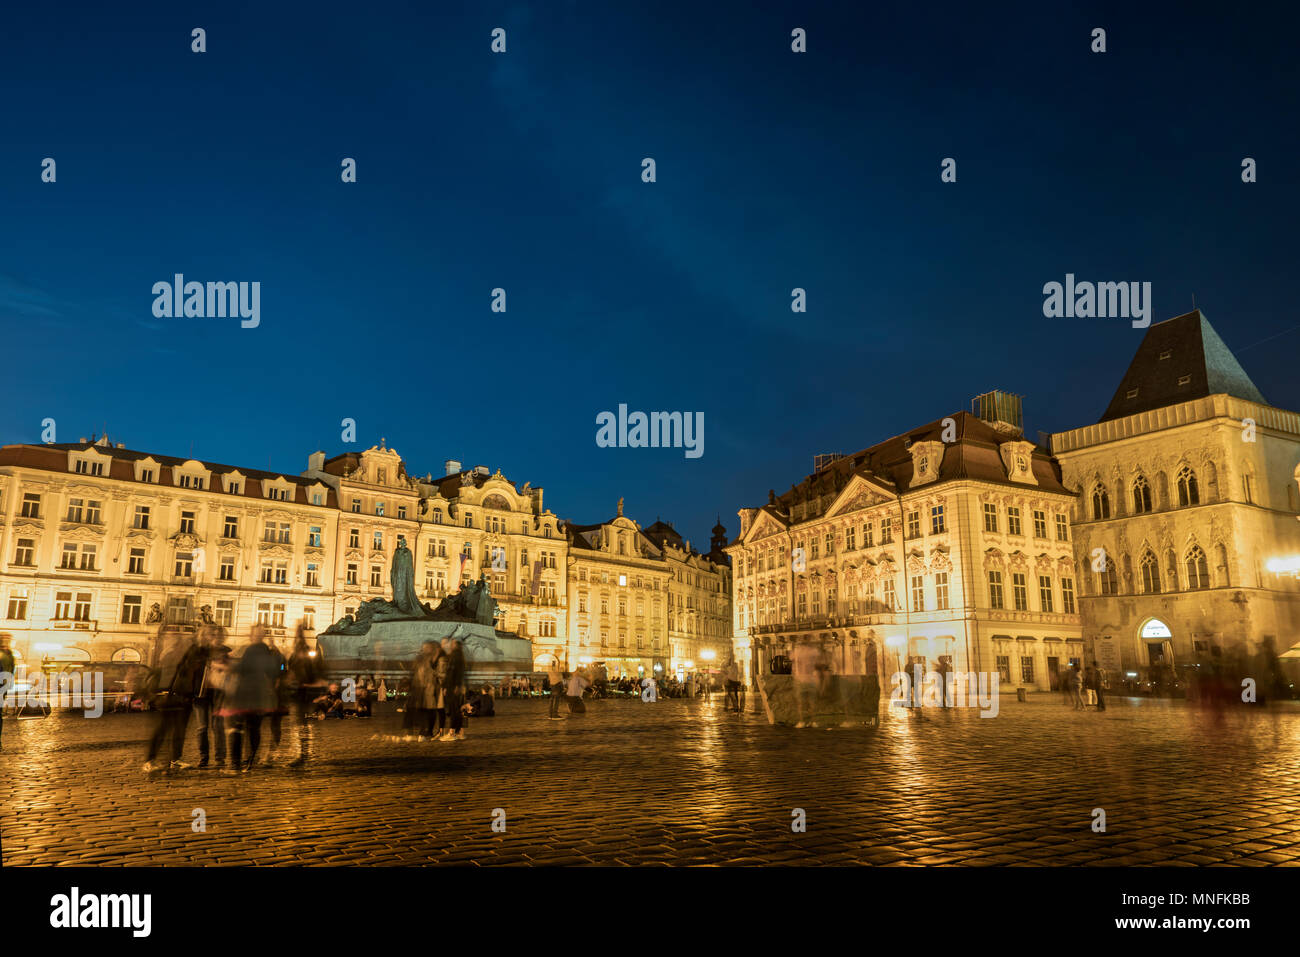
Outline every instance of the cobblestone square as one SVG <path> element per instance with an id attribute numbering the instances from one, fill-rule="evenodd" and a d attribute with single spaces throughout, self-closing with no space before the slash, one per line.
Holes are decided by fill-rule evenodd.
<path id="1" fill-rule="evenodd" d="M 998 717 L 982 720 L 976 711 L 927 711 L 922 720 L 891 710 L 877 728 L 798 729 L 769 726 L 761 715 L 727 713 L 721 702 L 594 700 L 585 715 L 550 722 L 545 699 L 498 701 L 496 718 L 472 720 L 464 743 L 407 743 L 383 738 L 400 730 L 399 714 L 313 724 L 313 759 L 305 769 L 288 768 L 298 733 L 288 721 L 281 750 L 270 765 L 236 777 L 199 769 L 149 776 L 141 771 L 152 715 L 108 715 L 95 721 L 66 715 L 5 721 L 2 781 L 4 865 L 528 865 L 580 864 L 1221 865 L 1288 865 L 1300 860 L 1300 710 L 1287 704 L 1228 712 L 1221 724 L 1182 702 L 1112 698 L 1108 711 L 1077 713 L 1050 694 L 1021 703 L 1004 699 Z M 1095 807 L 1106 813 L 1106 833 L 1091 830 Z M 806 812 L 806 832 L 792 831 L 793 809 Z M 194 809 L 203 809 L 207 831 L 193 830 Z M 493 831 L 494 809 L 504 810 L 505 832 Z M 193 726 L 184 759 L 195 760 Z"/>

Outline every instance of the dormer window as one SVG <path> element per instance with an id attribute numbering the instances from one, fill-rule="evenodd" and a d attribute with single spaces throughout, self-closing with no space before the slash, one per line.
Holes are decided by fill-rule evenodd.
<path id="1" fill-rule="evenodd" d="M 104 475 L 104 463 L 101 461 L 92 461 L 82 458 L 75 461 L 75 473 L 80 474 L 99 476 Z"/>
<path id="2" fill-rule="evenodd" d="M 151 468 L 141 468 L 140 471 L 139 480 L 143 482 L 152 483 L 155 481 L 155 471 Z"/>

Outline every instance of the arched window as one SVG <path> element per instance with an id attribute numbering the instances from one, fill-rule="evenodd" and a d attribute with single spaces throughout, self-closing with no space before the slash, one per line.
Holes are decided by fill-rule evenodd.
<path id="1" fill-rule="evenodd" d="M 1099 590 L 1101 595 L 1114 595 L 1118 594 L 1118 578 L 1116 566 L 1112 558 L 1107 555 L 1105 568 L 1103 572 L 1099 573 L 1100 581 L 1100 586 Z"/>
<path id="2" fill-rule="evenodd" d="M 1200 502 L 1199 488 L 1194 470 L 1185 465 L 1179 470 L 1177 478 L 1178 502 L 1180 506 L 1196 505 Z"/>
<path id="3" fill-rule="evenodd" d="M 1143 592 L 1147 594 L 1155 594 L 1160 592 L 1160 574 L 1158 560 L 1153 552 L 1147 550 L 1140 561 Z"/>
<path id="4" fill-rule="evenodd" d="M 433 523 L 438 524 L 442 523 L 442 508 L 435 508 L 433 511 Z"/>
<path id="5" fill-rule="evenodd" d="M 1150 488 L 1144 476 L 1140 475 L 1134 480 L 1132 488 L 1134 513 L 1138 514 L 1152 511 L 1152 500 Z"/>
<path id="6" fill-rule="evenodd" d="M 1205 554 L 1198 545 L 1194 545 L 1188 552 L 1185 560 L 1188 589 L 1205 589 L 1209 587 L 1208 565 Z"/>
<path id="7" fill-rule="evenodd" d="M 1094 489 L 1092 497 L 1093 509 L 1093 520 L 1099 520 L 1108 519 L 1110 516 L 1110 508 L 1109 497 L 1105 487 L 1099 483 Z"/>

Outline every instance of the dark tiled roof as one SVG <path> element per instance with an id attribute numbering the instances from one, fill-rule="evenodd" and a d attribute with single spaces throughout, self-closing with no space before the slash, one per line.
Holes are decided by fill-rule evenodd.
<path id="1" fill-rule="evenodd" d="M 112 458 L 107 478 L 135 482 L 134 463 L 149 458 L 160 466 L 155 485 L 174 487 L 173 469 L 192 459 L 82 442 L 32 445 L 12 445 L 0 447 L 0 465 L 10 465 L 55 472 L 67 472 L 67 452 L 92 450 Z M 262 486 L 263 481 L 283 480 L 296 488 L 294 501 L 307 504 L 307 489 L 319 485 L 326 489 L 329 507 L 338 507 L 333 489 L 318 480 L 294 475 L 234 466 L 194 459 L 215 475 L 237 472 L 249 480 L 243 484 L 242 497 L 264 498 Z M 214 485 L 209 491 L 222 492 L 221 487 Z"/>
<path id="2" fill-rule="evenodd" d="M 924 441 L 942 441 L 945 419 L 939 419 L 853 454 L 843 456 L 821 470 L 807 476 L 785 493 L 777 496 L 775 504 L 765 504 L 758 510 L 770 514 L 783 524 L 789 524 L 793 504 L 824 495 L 834 498 L 855 474 L 893 493 L 907 493 L 914 471 L 912 456 L 908 449 L 909 444 Z M 953 480 L 970 479 L 1024 489 L 1034 488 L 1008 480 L 999 449 L 1002 441 L 1025 440 L 1023 436 L 1001 433 L 988 423 L 968 412 L 959 412 L 947 417 L 956 421 L 956 439 L 945 445 L 938 478 L 923 487 L 928 490 Z M 1059 464 L 1044 448 L 1034 445 L 1032 469 L 1039 490 L 1073 495 L 1062 483 Z M 744 535 L 738 535 L 730 544 L 740 543 Z"/>
<path id="3" fill-rule="evenodd" d="M 1262 404 L 1268 403 L 1199 309 L 1190 313 L 1150 325 L 1113 397 L 1099 422 L 1103 422 L 1215 394 L 1223 393 Z"/>

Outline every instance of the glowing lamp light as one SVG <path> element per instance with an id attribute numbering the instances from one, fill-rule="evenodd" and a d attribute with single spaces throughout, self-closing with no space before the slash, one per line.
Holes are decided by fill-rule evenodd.
<path id="1" fill-rule="evenodd" d="M 887 638 L 885 642 L 887 646 L 895 648 L 902 647 L 904 641 L 900 636 L 892 636 Z"/>
<path id="2" fill-rule="evenodd" d="M 1267 570 L 1272 573 L 1285 574 L 1295 574 L 1300 573 L 1300 556 L 1291 556 L 1283 558 L 1277 558 L 1269 559 L 1266 565 Z"/>
<path id="3" fill-rule="evenodd" d="M 684 668 L 689 669 L 694 668 L 694 661 L 686 661 L 683 665 Z"/>
<path id="4" fill-rule="evenodd" d="M 706 661 L 713 661 L 716 657 L 716 653 L 712 650 L 706 650 L 701 653 L 701 658 Z"/>

